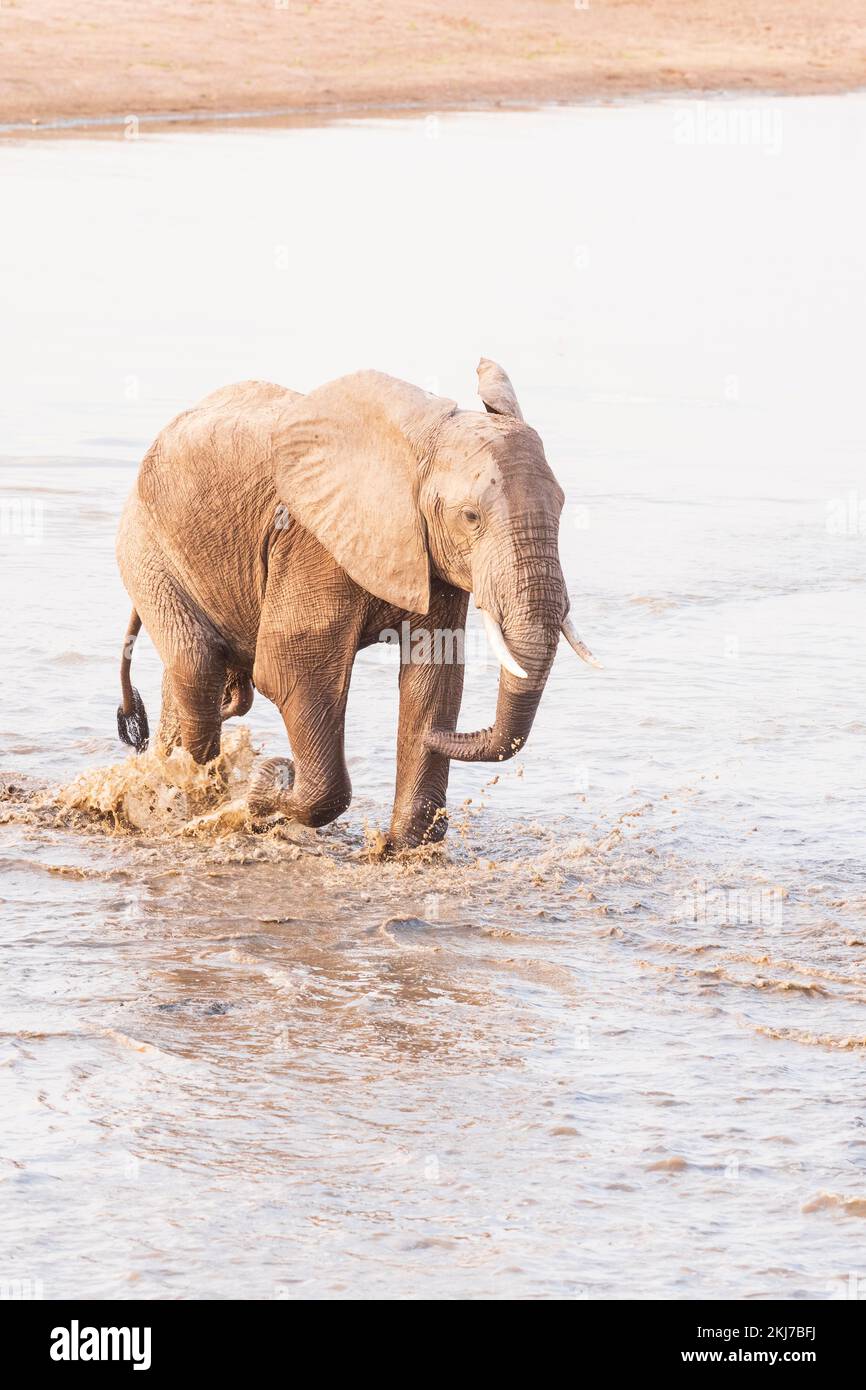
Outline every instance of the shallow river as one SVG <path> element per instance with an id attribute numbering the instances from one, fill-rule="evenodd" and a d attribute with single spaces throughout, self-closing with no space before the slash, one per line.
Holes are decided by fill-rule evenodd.
<path id="1" fill-rule="evenodd" d="M 866 319 L 866 98 L 826 98 L 457 115 L 330 126 L 6 141 L 0 149 L 7 212 L 0 235 L 4 405 L 0 452 L 0 573 L 3 588 L 0 845 L 0 1285 L 55 1297 L 835 1297 L 866 1288 L 866 892 L 864 873 L 866 516 L 863 324 Z M 591 673 L 563 644 L 526 754 L 501 769 L 452 765 L 452 828 L 442 853 L 377 861 L 376 830 L 387 823 L 394 772 L 396 668 L 379 649 L 356 664 L 346 736 L 356 799 L 344 819 L 317 834 L 286 824 L 256 835 L 244 824 L 243 787 L 253 748 L 284 752 L 281 722 L 262 697 L 224 743 L 231 808 L 205 779 L 128 753 L 116 740 L 117 662 L 129 605 L 114 567 L 113 532 L 139 456 L 167 418 L 219 384 L 258 375 L 303 390 L 358 366 L 379 367 L 473 406 L 475 362 L 482 353 L 504 363 L 567 495 L 561 547 L 578 627 L 607 669 Z M 490 722 L 498 673 L 473 642 L 461 727 Z M 143 637 L 135 675 L 156 724 L 160 663 Z"/>

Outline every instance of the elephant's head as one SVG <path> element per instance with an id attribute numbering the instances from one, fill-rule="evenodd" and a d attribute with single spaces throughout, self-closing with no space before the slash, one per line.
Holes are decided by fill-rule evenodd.
<path id="1" fill-rule="evenodd" d="M 390 604 L 421 616 L 429 610 L 431 574 L 473 594 L 502 671 L 494 726 L 471 734 L 432 729 L 425 735 L 428 747 L 446 756 L 471 761 L 508 759 L 525 745 L 562 633 L 583 659 L 597 665 L 568 620 L 568 596 L 558 556 L 558 527 L 564 496 L 546 460 L 540 437 L 524 420 L 508 375 L 496 364 L 483 358 L 478 367 L 479 391 L 487 412 L 459 410 L 454 402 L 376 372 L 364 371 L 339 379 L 297 400 L 286 410 L 275 433 L 275 476 L 279 498 L 360 586 Z"/>

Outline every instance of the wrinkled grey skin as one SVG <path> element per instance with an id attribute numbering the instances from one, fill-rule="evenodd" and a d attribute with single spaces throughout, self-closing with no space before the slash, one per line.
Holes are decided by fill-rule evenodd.
<path id="1" fill-rule="evenodd" d="M 222 720 L 249 709 L 254 687 L 277 705 L 283 716 L 295 763 L 269 758 L 254 769 L 249 804 L 257 814 L 280 810 L 308 825 L 322 826 L 346 810 L 352 793 L 344 756 L 344 717 L 354 655 L 390 628 L 463 630 L 469 593 L 497 622 L 526 679 L 501 670 L 495 722 L 483 732 L 455 733 L 464 673 L 461 663 L 401 664 L 396 797 L 390 828 L 390 845 L 406 846 L 443 837 L 449 758 L 496 761 L 509 758 L 527 741 L 569 606 L 556 543 L 563 498 L 536 433 L 525 422 L 505 371 L 482 358 L 478 385 L 487 413 L 459 410 L 454 403 L 375 372 L 358 372 L 303 396 L 274 385 L 249 381 L 218 391 L 166 426 L 144 459 L 120 524 L 116 555 L 134 608 L 122 670 L 124 701 L 118 716 L 130 742 L 142 743 L 141 716 L 129 678 L 129 652 L 140 622 L 146 627 L 165 665 L 158 745 L 167 751 L 179 741 L 200 762 L 216 756 Z"/>

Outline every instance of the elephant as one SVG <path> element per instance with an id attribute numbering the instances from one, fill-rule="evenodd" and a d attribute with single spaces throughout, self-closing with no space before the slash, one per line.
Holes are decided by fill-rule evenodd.
<path id="1" fill-rule="evenodd" d="M 351 786 L 344 755 L 344 716 L 355 654 L 408 622 L 409 633 L 464 633 L 469 595 L 473 594 L 501 669 L 494 724 L 478 732 L 456 732 L 463 682 L 463 659 L 442 659 L 434 644 L 425 659 L 400 662 L 396 788 L 387 846 L 396 849 L 440 841 L 447 829 L 446 794 L 450 759 L 502 762 L 525 746 L 561 635 L 586 662 L 599 665 L 573 627 L 558 551 L 559 520 L 564 500 L 537 433 L 526 424 L 510 379 L 499 365 L 483 357 L 477 370 L 484 411 L 459 409 L 455 402 L 371 369 L 346 375 L 303 395 L 270 382 L 246 381 L 217 390 L 167 424 L 146 453 L 120 521 L 116 551 L 121 576 L 134 605 L 123 649 L 118 730 L 124 740 L 141 751 L 149 737 L 145 708 L 131 681 L 132 647 L 143 623 L 165 665 L 157 748 L 167 753 L 179 743 L 201 764 L 218 755 L 222 721 L 249 710 L 255 689 L 278 706 L 293 759 L 264 758 L 253 768 L 247 797 L 254 816 L 281 813 L 314 828 L 330 823 L 350 805 Z"/>

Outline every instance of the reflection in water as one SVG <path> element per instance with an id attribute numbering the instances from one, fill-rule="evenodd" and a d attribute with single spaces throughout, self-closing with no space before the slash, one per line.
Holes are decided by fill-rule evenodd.
<path id="1" fill-rule="evenodd" d="M 866 1156 L 859 1086 L 866 1050 L 862 801 L 864 553 L 858 528 L 839 530 L 837 501 L 857 490 L 864 429 L 846 351 L 864 316 L 859 181 L 841 177 L 857 101 L 785 102 L 784 149 L 683 150 L 666 107 L 442 119 L 442 140 L 425 143 L 421 123 L 147 139 L 132 151 L 104 142 L 8 146 L 0 159 L 35 209 L 71 179 L 86 192 L 87 222 L 68 231 L 78 273 L 52 261 L 39 219 L 10 229 L 2 272 L 18 346 L 3 370 L 20 385 L 1 477 L 3 589 L 18 596 L 6 616 L 0 817 L 3 1277 L 41 1278 L 50 1296 L 830 1296 L 861 1265 Z M 503 359 L 567 493 L 561 548 L 580 627 L 608 669 L 591 675 L 564 650 L 521 763 L 452 769 L 452 828 L 442 849 L 384 861 L 375 852 L 393 786 L 396 671 L 385 651 L 364 652 L 356 665 L 346 740 L 356 799 L 346 818 L 318 834 L 279 820 L 253 827 L 243 797 L 254 750 L 283 751 L 280 720 L 261 698 L 226 738 L 217 777 L 182 758 L 128 757 L 114 738 L 118 648 L 128 609 L 115 572 L 111 537 L 143 443 L 172 412 L 224 381 L 259 373 L 301 387 L 359 365 L 380 365 L 468 403 L 478 352 Z M 44 347 L 117 293 L 117 344 L 91 339 L 73 377 L 30 367 L 33 300 L 44 295 Z M 337 240 L 292 210 L 359 176 L 362 169 L 385 215 Z M 792 313 L 829 215 L 839 259 L 818 326 Z M 469 213 L 459 236 L 429 197 L 430 221 L 404 223 L 415 184 L 459 189 Z M 473 643 L 462 725 L 487 722 L 497 679 Z M 155 247 L 128 273 L 140 232 L 117 189 L 129 181 L 156 200 Z M 155 724 L 160 667 L 143 639 L 135 667 Z M 318 265 L 328 268 L 329 301 L 351 306 L 339 325 L 322 324 Z M 221 172 L 230 158 L 256 203 L 224 200 Z M 221 206 L 205 241 L 187 193 L 192 158 L 200 209 Z M 309 273 L 280 280 L 272 250 L 285 244 Z M 381 284 L 418 279 L 418 297 L 382 294 Z M 651 187 L 636 249 L 632 203 Z M 525 221 L 511 198 L 516 173 L 526 181 Z M 755 221 L 734 226 L 729 209 L 749 207 Z M 228 285 L 217 322 L 213 283 Z"/>

